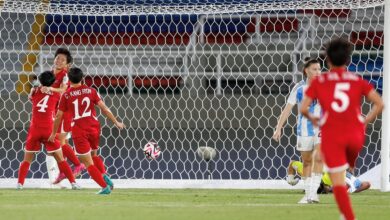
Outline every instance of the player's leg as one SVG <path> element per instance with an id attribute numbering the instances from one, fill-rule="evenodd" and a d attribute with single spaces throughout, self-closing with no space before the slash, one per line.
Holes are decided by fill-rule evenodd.
<path id="1" fill-rule="evenodd" d="M 103 175 L 98 168 L 94 165 L 92 157 L 90 153 L 88 151 L 88 153 L 81 155 L 79 155 L 79 157 L 82 163 L 84 163 L 87 168 L 87 170 L 92 179 L 100 186 L 102 187 L 102 190 L 101 190 L 97 193 L 102 194 L 110 194 L 111 192 L 110 186 L 108 185 L 104 179 Z"/>
<path id="2" fill-rule="evenodd" d="M 314 173 L 318 174 L 319 172 L 322 176 L 323 170 L 323 164 L 321 152 L 320 148 L 320 144 L 316 144 L 318 145 L 315 145 L 315 150 L 313 152 L 313 170 L 312 174 Z"/>
<path id="3" fill-rule="evenodd" d="M 69 140 L 71 136 L 71 133 L 69 132 L 66 133 L 65 143 L 62 147 L 63 152 L 66 151 L 67 151 L 67 157 L 69 158 L 70 154 L 72 158 L 71 161 L 74 165 L 73 172 L 74 176 L 77 177 L 81 175 L 81 174 L 85 169 L 85 165 L 79 161 L 79 160 L 76 155 L 74 150 L 73 149 L 69 144 Z"/>
<path id="4" fill-rule="evenodd" d="M 106 183 L 110 186 L 111 190 L 113 190 L 114 186 L 114 184 L 107 174 L 106 171 L 106 169 L 103 161 L 101 157 L 98 155 L 97 150 L 92 150 L 91 153 L 92 158 L 95 165 L 100 171 L 103 175 L 103 177 Z"/>
<path id="5" fill-rule="evenodd" d="M 52 154 L 56 161 L 59 169 L 61 173 L 63 173 L 69 181 L 71 183 L 72 189 L 80 189 L 80 187 L 76 184 L 74 175 L 73 174 L 69 165 L 65 160 L 63 156 L 61 147 L 60 146 L 60 142 L 57 140 L 53 141 L 55 142 L 51 142 L 45 141 L 43 142 L 46 148 L 46 151 L 51 154 Z"/>
<path id="6" fill-rule="evenodd" d="M 63 133 L 59 133 L 58 135 L 58 138 L 60 142 L 64 157 L 65 158 L 71 161 L 75 168 L 77 167 L 81 167 L 82 165 L 79 160 L 75 154 L 74 150 L 72 148 L 69 144 L 68 137 L 69 133 L 67 132 Z"/>
<path id="7" fill-rule="evenodd" d="M 329 170 L 329 175 L 331 180 L 333 184 L 333 191 L 334 197 L 337 203 L 339 210 L 342 215 L 343 219 L 350 220 L 354 220 L 354 214 L 352 208 L 345 181 L 345 172 L 349 166 L 347 160 L 347 143 L 348 137 L 342 136 L 338 136 L 336 131 L 327 133 L 323 132 L 323 136 L 321 150 L 325 164 L 326 164 Z"/>
<path id="8" fill-rule="evenodd" d="M 305 196 L 297 203 L 304 204 L 309 203 L 310 201 L 310 193 L 311 181 L 312 159 L 312 152 L 310 151 L 300 151 L 303 164 L 303 172 L 302 179 L 304 183 Z"/>
<path id="9" fill-rule="evenodd" d="M 360 152 L 363 147 L 365 139 L 364 132 L 360 132 L 357 130 L 351 135 L 355 138 L 351 139 L 351 143 L 350 143 L 348 148 L 347 149 L 347 160 L 351 170 L 351 173 L 347 173 L 348 176 L 351 181 L 351 185 L 354 189 L 353 192 L 359 192 L 363 191 L 367 189 L 371 186 L 369 182 L 365 182 L 364 186 L 363 187 L 363 183 L 359 180 L 352 174 L 354 169 L 356 160 Z"/>
<path id="10" fill-rule="evenodd" d="M 81 163 L 80 162 L 72 148 L 70 146 L 68 140 L 68 133 L 59 133 L 58 132 L 57 137 L 60 142 L 64 159 L 68 159 L 70 161 L 74 164 L 73 175 L 76 177 L 80 175 L 81 173 L 85 168 L 85 166 Z M 59 183 L 66 178 L 65 174 L 61 172 L 60 171 L 54 182 L 52 183 L 57 184 Z"/>
<path id="11" fill-rule="evenodd" d="M 301 157 L 303 164 L 303 168 L 302 179 L 304 183 L 305 196 L 297 203 L 304 204 L 309 203 L 310 193 L 311 180 L 312 160 L 312 150 L 313 150 L 311 142 L 310 137 L 298 137 L 297 140 L 297 145 L 298 143 L 297 150 L 301 152 Z"/>
<path id="12" fill-rule="evenodd" d="M 99 143 L 100 137 L 100 128 L 96 128 L 94 132 L 90 132 L 92 133 L 88 136 L 88 140 L 91 147 L 91 154 L 94 164 L 100 171 L 103 175 L 103 177 L 105 181 L 110 187 L 111 190 L 113 190 L 114 186 L 113 182 L 107 174 L 105 165 L 104 164 L 103 160 L 98 154 Z"/>
<path id="13" fill-rule="evenodd" d="M 25 179 L 29 170 L 31 162 L 33 161 L 35 154 L 35 153 L 40 151 L 41 145 L 39 140 L 41 137 L 40 130 L 33 127 L 30 127 L 27 138 L 26 143 L 25 149 L 24 158 L 20 165 L 18 173 L 18 180 L 17 189 L 22 189 L 25 181 Z"/>
<path id="14" fill-rule="evenodd" d="M 355 220 L 355 217 L 352 208 L 350 199 L 347 191 L 347 187 L 345 183 L 345 171 L 336 171 L 338 172 L 334 172 L 330 173 L 330 177 L 332 181 L 333 185 L 333 193 L 336 201 L 338 205 L 340 211 L 343 215 L 344 219 L 349 220 Z"/>
<path id="15" fill-rule="evenodd" d="M 301 157 L 303 164 L 303 173 L 302 177 L 306 178 L 311 176 L 312 165 L 312 151 L 301 151 Z"/>
<path id="16" fill-rule="evenodd" d="M 50 182 L 50 183 L 54 184 L 54 185 L 59 183 L 60 182 L 56 182 L 56 180 L 60 172 L 58 166 L 57 162 L 54 157 L 53 154 L 47 153 L 46 158 L 46 164 L 48 175 Z"/>
<path id="17" fill-rule="evenodd" d="M 320 150 L 320 145 L 318 142 L 315 146 L 315 149 L 313 153 L 313 167 L 311 177 L 312 180 L 310 190 L 310 201 L 314 203 L 318 203 L 319 201 L 319 197 L 317 193 L 317 191 L 321 183 L 323 169 L 323 165 L 322 158 Z"/>
<path id="18" fill-rule="evenodd" d="M 22 189 L 27 175 L 30 167 L 30 165 L 34 158 L 35 154 L 35 152 L 25 151 L 24 156 L 24 158 L 20 165 L 18 173 L 18 180 L 17 189 Z"/>
<path id="19" fill-rule="evenodd" d="M 73 189 L 75 190 L 80 189 L 80 185 L 76 184 L 75 178 L 69 165 L 64 159 L 61 148 L 60 148 L 56 151 L 52 152 L 54 157 L 57 162 L 60 172 L 64 174 L 71 184 L 72 188 Z"/>
<path id="20" fill-rule="evenodd" d="M 91 153 L 92 158 L 95 165 L 101 172 L 101 173 L 106 174 L 106 169 L 102 158 L 98 155 L 97 150 L 92 150 Z"/>
<path id="21" fill-rule="evenodd" d="M 102 194 L 107 194 L 111 193 L 111 191 L 110 187 L 105 181 L 101 172 L 94 164 L 91 154 L 91 147 L 90 142 L 88 138 L 82 137 L 74 137 L 73 140 L 75 144 L 76 150 L 81 162 L 87 167 L 87 170 L 92 179 L 100 186 L 103 188 L 97 193 Z"/>
<path id="22" fill-rule="evenodd" d="M 355 191 L 355 193 L 361 192 L 366 190 L 370 188 L 371 186 L 370 182 L 361 182 L 360 188 L 359 186 Z"/>

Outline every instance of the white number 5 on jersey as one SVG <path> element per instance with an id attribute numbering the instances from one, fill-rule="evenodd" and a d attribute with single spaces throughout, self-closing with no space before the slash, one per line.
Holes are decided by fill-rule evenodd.
<path id="1" fill-rule="evenodd" d="M 349 97 L 346 92 L 350 90 L 350 83 L 336 83 L 335 88 L 334 94 L 335 102 L 334 100 L 331 104 L 332 109 L 335 111 L 340 113 L 345 111 L 348 107 L 350 103 L 350 101 Z M 335 101 L 338 100 L 339 102 Z"/>

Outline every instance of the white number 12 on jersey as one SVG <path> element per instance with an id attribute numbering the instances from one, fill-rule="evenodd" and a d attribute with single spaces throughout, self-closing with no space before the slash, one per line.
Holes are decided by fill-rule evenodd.
<path id="1" fill-rule="evenodd" d="M 339 100 L 340 102 L 333 101 L 331 104 L 332 109 L 335 111 L 340 113 L 345 111 L 348 107 L 350 103 L 350 101 L 349 97 L 346 92 L 350 90 L 350 83 L 336 83 L 335 87 L 334 96 L 335 100 Z"/>
<path id="2" fill-rule="evenodd" d="M 80 117 L 79 108 L 79 100 L 77 99 L 74 101 L 73 102 L 75 109 L 75 116 L 74 118 L 75 120 L 86 117 L 91 116 L 91 108 L 90 110 L 89 107 L 90 105 L 90 99 L 88 97 L 84 97 L 82 101 L 81 100 L 81 104 L 82 106 L 85 102 L 86 104 L 86 106 L 82 115 Z M 89 110 L 88 112 L 88 108 Z"/>

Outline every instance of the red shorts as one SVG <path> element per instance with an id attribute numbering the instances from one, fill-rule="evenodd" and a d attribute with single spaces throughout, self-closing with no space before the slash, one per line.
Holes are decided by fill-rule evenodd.
<path id="1" fill-rule="evenodd" d="M 328 168 L 330 173 L 335 172 L 343 171 L 349 168 L 355 166 L 355 162 L 360 152 L 363 147 L 365 139 L 364 128 L 362 129 L 350 129 L 342 131 L 336 130 L 328 130 L 322 129 L 322 138 L 321 149 L 324 161 Z"/>
<path id="2" fill-rule="evenodd" d="M 64 112 L 63 117 L 61 121 L 60 126 L 58 129 L 57 133 L 66 133 L 71 132 L 71 128 L 72 128 L 71 124 L 72 122 L 72 118 L 70 114 L 66 113 L 65 114 Z"/>
<path id="3" fill-rule="evenodd" d="M 61 149 L 60 144 L 60 143 L 57 139 L 53 142 L 49 142 L 47 141 L 50 136 L 52 129 L 51 127 L 38 127 L 30 126 L 28 134 L 25 149 L 26 152 L 39 152 L 41 149 L 41 144 L 44 144 L 45 147 L 47 152 L 50 153 Z"/>
<path id="4" fill-rule="evenodd" d="M 100 131 L 100 127 L 98 128 L 94 127 L 86 128 L 80 128 L 76 126 L 72 128 L 72 138 L 74 143 L 76 154 L 80 155 L 84 155 L 90 153 L 91 150 L 97 150 L 99 146 Z"/>

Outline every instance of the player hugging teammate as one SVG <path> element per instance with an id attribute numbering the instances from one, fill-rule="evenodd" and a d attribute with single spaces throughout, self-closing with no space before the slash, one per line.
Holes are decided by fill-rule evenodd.
<path id="1" fill-rule="evenodd" d="M 18 177 L 18 183 L 17 188 L 22 189 L 27 174 L 35 152 L 40 151 L 40 145 L 44 144 L 49 155 L 53 155 L 58 165 L 60 172 L 54 183 L 58 183 L 65 178 L 69 179 L 73 189 L 77 189 L 81 188 L 75 182 L 75 176 L 79 175 L 86 167 L 89 174 L 102 188 L 97 194 L 110 194 L 114 185 L 106 172 L 106 168 L 102 159 L 98 154 L 98 148 L 100 136 L 100 125 L 97 119 L 95 109 L 95 105 L 99 107 L 102 113 L 108 117 L 119 129 L 124 129 L 124 124 L 116 120 L 116 118 L 104 103 L 95 89 L 82 84 L 84 75 L 80 68 L 69 68 L 72 61 L 72 57 L 67 49 L 60 48 L 56 51 L 53 71 L 47 71 L 39 75 L 40 86 L 32 90 L 29 96 L 33 104 L 33 113 L 25 150 L 25 157 L 20 166 Z M 75 153 L 66 140 L 69 132 L 72 132 L 72 138 L 75 145 L 75 149 L 81 161 L 75 156 Z M 65 158 L 68 158 L 75 166 L 73 173 L 68 164 L 66 163 Z M 50 177 L 50 169 L 54 166 L 49 156 L 47 162 Z M 53 125 L 53 116 L 57 110 L 56 118 Z"/>

